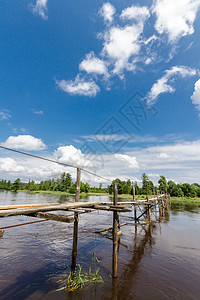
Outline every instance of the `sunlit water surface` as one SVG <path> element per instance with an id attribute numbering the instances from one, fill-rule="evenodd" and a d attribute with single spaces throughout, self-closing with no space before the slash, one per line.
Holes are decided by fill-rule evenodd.
<path id="1" fill-rule="evenodd" d="M 126 226 L 122 227 L 122 234 L 119 245 L 118 266 L 118 279 L 113 281 L 110 275 L 112 271 L 112 240 L 93 232 L 96 230 L 112 226 L 112 213 L 103 211 L 79 215 L 79 231 L 77 263 L 81 265 L 83 271 L 87 272 L 91 266 L 95 270 L 92 258 L 94 252 L 100 262 L 96 263 L 100 269 L 99 273 L 103 278 L 104 284 L 89 286 L 84 288 L 80 291 L 68 293 L 56 291 L 60 286 L 58 281 L 66 274 L 70 274 L 73 232 L 73 224 L 50 221 L 12 228 L 5 230 L 4 236 L 0 240 L 0 299 L 123 299 L 200 299 L 200 241 L 199 237 L 200 213 L 199 207 L 191 207 L 186 209 L 172 206 L 169 214 L 162 218 L 161 223 L 154 221 L 152 227 L 148 224 L 135 227 L 132 213 L 120 213 L 120 223 L 127 222 Z M 62 197 L 53 195 L 4 192 L 0 192 L 0 205 L 9 205 L 37 203 L 58 203 L 74 201 L 73 197 Z M 0 227 L 38 220 L 31 217 L 17 216 L 0 219 Z M 81 201 L 111 201 L 107 196 L 82 198 Z"/>

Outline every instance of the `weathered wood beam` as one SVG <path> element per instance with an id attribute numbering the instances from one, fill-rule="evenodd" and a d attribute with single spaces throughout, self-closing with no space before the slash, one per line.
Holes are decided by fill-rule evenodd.
<path id="1" fill-rule="evenodd" d="M 106 231 L 113 230 L 113 227 L 108 227 L 110 228 L 107 228 L 95 231 L 95 233 L 101 233 Z M 121 227 L 127 225 L 126 221 L 125 223 L 120 224 L 122 225 L 119 224 L 120 229 Z"/>
<path id="2" fill-rule="evenodd" d="M 132 210 L 124 208 L 118 207 L 114 206 L 116 207 L 112 207 L 103 205 L 94 205 L 94 208 L 100 210 L 114 211 L 119 212 L 132 212 Z"/>
<path id="3" fill-rule="evenodd" d="M 68 223 L 72 223 L 74 222 L 74 218 L 73 217 L 69 217 L 64 215 L 59 215 L 50 213 L 38 212 L 32 215 L 35 217 L 50 220 L 58 221 Z"/>
<path id="4" fill-rule="evenodd" d="M 59 204 L 57 203 L 53 203 L 49 204 L 48 203 L 44 204 L 30 204 L 24 205 L 26 204 L 20 205 L 14 205 L 4 206 L 0 206 L 0 210 L 16 209 L 19 208 L 28 208 L 39 207 L 54 206 Z"/>
<path id="5" fill-rule="evenodd" d="M 58 204 L 54 206 L 50 206 L 31 208 L 22 208 L 6 210 L 0 211 L 0 217 L 14 216 L 17 215 L 31 215 L 38 212 L 52 211 L 61 210 L 66 210 L 74 208 L 84 207 L 88 208 L 89 207 L 93 207 L 93 206 L 98 204 L 99 202 L 79 202 L 75 203 L 70 203 L 62 204 Z"/>

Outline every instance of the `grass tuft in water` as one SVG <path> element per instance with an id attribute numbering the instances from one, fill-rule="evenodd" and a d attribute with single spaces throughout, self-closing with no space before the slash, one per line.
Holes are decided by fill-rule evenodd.
<path id="1" fill-rule="evenodd" d="M 64 279 L 59 280 L 59 283 L 63 286 L 55 291 L 63 291 L 72 292 L 76 290 L 81 290 L 84 286 L 92 284 L 104 283 L 103 279 L 102 278 L 99 274 L 99 268 L 96 267 L 96 263 L 100 261 L 98 259 L 95 255 L 95 253 L 93 253 L 93 257 L 92 259 L 94 263 L 95 267 L 95 271 L 93 274 L 90 266 L 88 273 L 86 272 L 82 272 L 82 268 L 79 264 L 74 271 L 71 271 L 67 279 L 66 278 Z"/>

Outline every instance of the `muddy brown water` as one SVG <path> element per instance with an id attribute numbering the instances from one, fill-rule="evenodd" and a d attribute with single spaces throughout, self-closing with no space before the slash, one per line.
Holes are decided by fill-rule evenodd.
<path id="1" fill-rule="evenodd" d="M 95 268 L 92 258 L 94 252 L 98 260 L 97 265 L 100 269 L 99 274 L 103 277 L 104 283 L 85 287 L 80 291 L 73 292 L 55 292 L 60 286 L 58 281 L 70 272 L 72 250 L 73 224 L 68 224 L 52 221 L 48 221 L 9 229 L 5 230 L 4 236 L 0 240 L 0 299 L 117 299 L 200 299 L 200 208 L 191 206 L 187 207 L 171 206 L 169 213 L 165 215 L 160 222 L 153 222 L 152 227 L 148 224 L 138 226 L 134 225 L 132 213 L 120 213 L 120 223 L 127 222 L 126 226 L 122 227 L 122 234 L 118 248 L 118 279 L 113 281 L 110 275 L 112 271 L 112 240 L 94 233 L 95 230 L 112 226 L 112 213 L 103 211 L 80 215 L 79 222 L 77 263 L 81 265 L 83 272 L 87 272 L 90 267 Z M 13 205 L 17 204 L 65 202 L 74 201 L 73 197 L 63 197 L 51 195 L 4 192 L 0 192 L 0 205 Z M 0 227 L 27 222 L 36 219 L 31 217 L 21 216 L 0 218 Z M 110 201 L 107 196 L 99 197 L 84 197 L 81 201 Z"/>

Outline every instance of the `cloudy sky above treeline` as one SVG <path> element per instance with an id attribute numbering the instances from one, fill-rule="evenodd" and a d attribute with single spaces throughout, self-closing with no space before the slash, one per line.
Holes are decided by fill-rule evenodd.
<path id="1" fill-rule="evenodd" d="M 140 180 L 140 176 L 144 171 L 155 184 L 161 174 L 165 175 L 168 179 L 177 182 L 199 182 L 200 154 L 200 10 L 200 0 L 110 1 L 67 1 L 35 0 L 10 1 L 2 0 L 0 6 L 1 13 L 0 40 L 0 71 L 1 77 L 0 100 L 0 145 L 81 167 L 112 180 L 117 177 L 123 179 Z M 75 170 L 0 149 L 0 178 L 15 180 L 18 176 L 23 180 L 33 179 L 37 181 L 59 177 L 62 172 L 70 172 L 75 179 Z M 82 179 L 92 184 L 107 183 L 98 178 L 83 173 Z"/>

